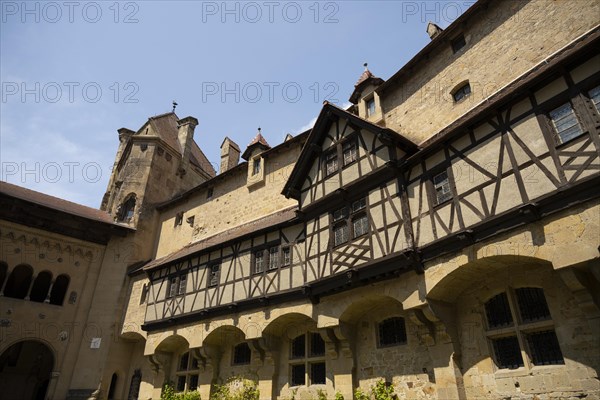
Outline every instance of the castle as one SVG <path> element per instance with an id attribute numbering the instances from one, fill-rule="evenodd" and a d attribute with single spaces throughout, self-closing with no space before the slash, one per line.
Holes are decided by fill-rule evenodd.
<path id="1" fill-rule="evenodd" d="M 149 118 L 138 130 L 118 129 L 120 143 L 102 208 L 93 209 L 6 183 L 0 183 L 0 396 L 4 399 L 159 399 L 164 382 L 171 382 L 176 392 L 197 391 L 206 400 L 217 386 L 236 376 L 254 381 L 262 399 L 352 398 L 358 388 L 367 393 L 378 380 L 388 383 L 400 399 L 600 399 L 600 156 L 600 3 L 596 1 L 478 1 L 445 30 L 429 23 L 430 43 L 386 81 L 366 69 L 356 84 L 347 110 L 325 102 L 313 128 L 272 147 L 259 132 L 244 149 L 228 138 L 223 139 L 218 175 L 193 139 L 198 119 L 169 113 Z"/>

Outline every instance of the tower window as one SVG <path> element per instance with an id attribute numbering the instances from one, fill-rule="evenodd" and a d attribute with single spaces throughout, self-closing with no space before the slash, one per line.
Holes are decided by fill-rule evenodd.
<path id="1" fill-rule="evenodd" d="M 376 99 L 372 98 L 366 101 L 366 112 L 367 116 L 371 116 L 375 114 L 375 100 Z"/>
<path id="2" fill-rule="evenodd" d="M 457 37 L 451 40 L 451 46 L 454 53 L 456 53 L 466 45 L 465 37 L 462 34 Z"/>
<path id="3" fill-rule="evenodd" d="M 485 311 L 488 328 L 487 335 L 490 342 L 496 364 L 499 368 L 515 369 L 522 367 L 529 368 L 536 365 L 565 364 L 551 318 L 549 309 L 542 288 L 528 288 L 509 289 L 493 297 L 485 303 Z"/>
<path id="4" fill-rule="evenodd" d="M 471 88 L 469 83 L 468 82 L 464 84 L 459 86 L 454 90 L 451 93 L 453 97 L 455 103 L 463 100 L 471 94 Z"/>
<path id="5" fill-rule="evenodd" d="M 123 203 L 118 211 L 117 218 L 118 221 L 128 222 L 133 218 L 135 209 L 136 201 L 135 195 L 130 195 L 124 203 Z"/>
<path id="6" fill-rule="evenodd" d="M 256 175 L 260 173 L 261 169 L 261 162 L 260 158 L 256 158 L 254 159 L 253 160 L 253 166 L 252 175 Z"/>

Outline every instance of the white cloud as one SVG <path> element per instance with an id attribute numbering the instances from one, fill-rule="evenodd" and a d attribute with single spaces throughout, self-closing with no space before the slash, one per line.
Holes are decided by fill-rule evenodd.
<path id="1" fill-rule="evenodd" d="M 294 131 L 294 134 L 299 134 L 307 130 L 312 128 L 316 122 L 316 121 L 318 117 L 314 117 L 306 124 L 299 128 Z"/>

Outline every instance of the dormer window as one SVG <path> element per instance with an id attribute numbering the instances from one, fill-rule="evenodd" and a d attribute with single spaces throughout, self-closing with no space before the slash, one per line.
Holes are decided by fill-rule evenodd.
<path id="1" fill-rule="evenodd" d="M 465 83 L 463 83 L 457 86 L 451 93 L 453 97 L 455 103 L 459 102 L 463 100 L 471 94 L 471 88 L 469 83 L 468 81 Z"/>
<path id="2" fill-rule="evenodd" d="M 370 99 L 366 101 L 366 113 L 367 117 L 371 116 L 375 114 L 375 100 L 374 98 L 370 98 Z"/>
<path id="3" fill-rule="evenodd" d="M 466 43 L 465 38 L 463 34 L 461 34 L 455 38 L 451 40 L 451 44 L 453 52 L 456 53 L 466 45 Z"/>
<path id="4" fill-rule="evenodd" d="M 261 162 L 260 158 L 255 158 L 254 160 L 253 158 L 252 169 L 252 175 L 257 175 L 260 173 L 261 167 Z"/>

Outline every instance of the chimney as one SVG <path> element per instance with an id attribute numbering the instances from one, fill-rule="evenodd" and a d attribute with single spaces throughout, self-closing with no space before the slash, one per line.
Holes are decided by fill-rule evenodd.
<path id="1" fill-rule="evenodd" d="M 239 161 L 240 151 L 239 146 L 229 138 L 225 136 L 225 138 L 221 145 L 221 155 L 220 172 L 221 174 L 238 165 Z"/>
<path id="2" fill-rule="evenodd" d="M 178 174 L 182 177 L 186 173 L 190 158 L 193 141 L 193 137 L 195 128 L 198 124 L 198 120 L 194 117 L 188 116 L 178 121 L 178 140 L 180 145 L 181 151 L 181 156 L 180 165 L 178 170 Z"/>
<path id="3" fill-rule="evenodd" d="M 427 26 L 427 32 L 430 37 L 431 41 L 432 40 L 440 34 L 443 30 L 442 28 L 432 22 L 429 22 Z"/>

